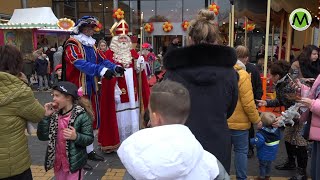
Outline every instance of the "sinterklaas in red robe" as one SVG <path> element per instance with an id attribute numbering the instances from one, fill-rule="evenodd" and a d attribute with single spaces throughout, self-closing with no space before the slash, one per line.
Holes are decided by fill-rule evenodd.
<path id="1" fill-rule="evenodd" d="M 128 69 L 127 67 L 123 77 L 118 77 L 108 80 L 104 78 L 102 82 L 100 103 L 101 123 L 99 130 L 98 139 L 99 144 L 101 147 L 102 151 L 111 152 L 115 150 L 119 147 L 120 143 L 133 133 L 139 130 L 139 100 L 138 93 L 138 74 L 135 69 L 134 59 L 137 59 L 139 56 L 135 50 L 131 50 L 132 62 Z M 141 71 L 142 87 L 143 108 L 146 110 L 148 107 L 149 98 L 150 94 L 150 90 L 145 72 L 146 71 Z M 114 63 L 118 65 L 123 65 L 114 61 L 113 54 L 112 50 L 108 50 L 105 54 L 107 59 Z M 119 98 L 119 96 L 116 97 L 117 94 L 121 94 Z"/>

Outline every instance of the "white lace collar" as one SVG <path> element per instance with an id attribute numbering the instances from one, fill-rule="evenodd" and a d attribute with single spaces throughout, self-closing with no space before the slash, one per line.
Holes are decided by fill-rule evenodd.
<path id="1" fill-rule="evenodd" d="M 96 40 L 91 37 L 84 35 L 86 34 L 80 33 L 81 34 L 71 36 L 76 39 L 82 44 L 84 45 L 93 47 L 95 44 Z"/>

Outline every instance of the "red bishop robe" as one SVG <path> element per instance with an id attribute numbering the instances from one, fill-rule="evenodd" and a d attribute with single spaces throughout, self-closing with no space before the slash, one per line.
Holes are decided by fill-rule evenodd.
<path id="1" fill-rule="evenodd" d="M 125 78 L 124 76 L 122 77 L 117 77 L 110 80 L 103 78 L 102 81 L 101 94 L 100 103 L 101 123 L 98 136 L 98 141 L 103 151 L 112 151 L 118 148 L 120 144 L 120 140 L 118 127 L 117 120 L 116 108 L 115 93 L 116 82 L 123 93 L 120 96 L 121 103 L 129 102 L 128 91 Z M 150 94 L 150 90 L 145 72 L 143 70 L 141 74 L 142 76 L 142 90 L 143 106 L 145 110 L 148 108 L 149 98 Z M 138 99 L 138 73 L 136 73 L 134 59 L 138 59 L 139 55 L 135 50 L 131 50 L 132 60 L 130 67 L 133 68 L 133 77 L 135 96 L 137 102 Z M 107 50 L 105 54 L 107 59 L 111 62 L 122 66 L 122 64 L 116 63 L 113 58 L 113 53 L 111 50 Z"/>

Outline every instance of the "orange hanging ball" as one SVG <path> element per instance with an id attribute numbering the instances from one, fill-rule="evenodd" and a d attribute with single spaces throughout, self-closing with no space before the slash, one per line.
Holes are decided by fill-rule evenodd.
<path id="1" fill-rule="evenodd" d="M 164 31 L 166 32 L 170 32 L 173 28 L 173 25 L 169 22 L 164 22 L 163 26 L 162 26 Z"/>
<path id="2" fill-rule="evenodd" d="M 153 24 L 151 23 L 146 23 L 144 27 L 146 32 L 151 33 L 153 32 L 154 28 L 153 29 Z"/>
<path id="3" fill-rule="evenodd" d="M 123 19 L 124 19 L 124 11 L 120 10 L 122 9 L 120 8 L 113 10 L 113 16 L 112 14 L 113 18 L 114 18 L 118 20 Z"/>
<path id="4" fill-rule="evenodd" d="M 183 21 L 183 23 L 181 25 L 183 30 L 186 31 L 187 30 L 189 26 L 189 22 L 187 20 Z"/>
<path id="5" fill-rule="evenodd" d="M 217 4 L 213 3 L 212 4 L 208 6 L 209 11 L 213 11 L 215 14 L 216 15 L 220 14 L 219 13 L 219 10 L 220 8 Z"/>

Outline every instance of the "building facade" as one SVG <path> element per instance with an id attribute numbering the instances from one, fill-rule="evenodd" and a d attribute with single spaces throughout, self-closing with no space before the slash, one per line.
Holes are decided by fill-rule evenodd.
<path id="1" fill-rule="evenodd" d="M 5 21 L 9 19 L 15 9 L 23 8 L 42 7 L 52 7 L 54 13 L 58 19 L 66 17 L 76 21 L 83 16 L 88 15 L 95 16 L 99 19 L 103 26 L 102 31 L 98 34 L 94 35 L 96 39 L 106 39 L 107 41 L 111 39 L 111 34 L 109 30 L 115 22 L 114 18 L 112 17 L 114 9 L 121 8 L 125 13 L 124 18 L 129 26 L 129 34 L 136 35 L 140 34 L 141 19 L 140 16 L 142 11 L 144 15 L 143 23 L 152 22 L 156 28 L 153 33 L 144 33 L 145 40 L 157 46 L 156 49 L 161 46 L 167 46 L 170 42 L 171 36 L 178 36 L 182 45 L 184 45 L 185 39 L 185 31 L 182 29 L 181 24 L 184 20 L 189 20 L 193 19 L 199 10 L 208 6 L 214 0 L 9 0 L 6 5 L 0 7 L 0 19 Z M 170 21 L 174 26 L 172 32 L 164 32 L 161 27 L 164 21 Z M 220 3 L 225 2 L 222 0 L 215 0 L 215 2 Z M 223 15 L 223 11 L 219 15 Z"/>
<path id="2" fill-rule="evenodd" d="M 185 43 L 184 36 L 185 32 L 181 27 L 181 23 L 185 20 L 192 20 L 199 10 L 208 6 L 211 1 L 209 0 L 52 0 L 52 7 L 54 12 L 58 18 L 65 17 L 75 20 L 75 21 L 85 15 L 89 15 L 96 16 L 102 23 L 104 27 L 100 33 L 95 36 L 98 39 L 105 38 L 108 42 L 111 38 L 110 29 L 116 20 L 112 17 L 114 9 L 121 8 L 124 12 L 124 18 L 129 26 L 129 34 L 136 35 L 140 34 L 141 19 L 140 17 L 142 11 L 144 15 L 142 23 L 152 22 L 157 27 L 152 34 L 146 33 L 144 35 L 146 41 L 153 44 L 156 50 L 162 46 L 167 46 L 170 42 L 171 36 L 178 36 L 182 45 Z M 163 31 L 161 27 L 163 22 L 170 21 L 174 26 L 173 30 L 169 33 Z"/>
<path id="3" fill-rule="evenodd" d="M 207 6 L 209 0 L 140 0 L 52 0 L 52 6 L 53 10 L 58 18 L 63 17 L 67 17 L 75 20 L 85 15 L 92 15 L 97 17 L 103 23 L 104 27 L 104 34 L 108 35 L 110 34 L 109 30 L 114 23 L 114 19 L 112 18 L 113 10 L 119 8 L 125 11 L 125 19 L 129 25 L 130 30 L 133 34 L 137 34 L 139 32 L 140 20 L 140 13 L 143 12 L 144 14 L 144 22 L 162 22 L 166 21 L 175 22 L 181 22 L 184 20 L 190 20 L 195 15 L 198 10 Z"/>

